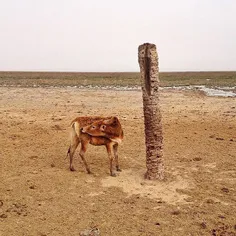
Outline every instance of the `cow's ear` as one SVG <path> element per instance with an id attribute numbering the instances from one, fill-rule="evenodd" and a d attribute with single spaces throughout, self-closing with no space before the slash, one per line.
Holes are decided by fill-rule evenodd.
<path id="1" fill-rule="evenodd" d="M 103 123 L 107 125 L 111 125 L 113 123 L 113 119 L 114 117 L 111 118 L 103 121 Z"/>
<path id="2" fill-rule="evenodd" d="M 111 118 L 113 119 L 113 120 L 112 124 L 115 125 L 118 123 L 118 118 L 116 117 Z"/>
<path id="3" fill-rule="evenodd" d="M 106 125 L 101 125 L 100 129 L 101 131 L 105 131 L 106 127 Z"/>

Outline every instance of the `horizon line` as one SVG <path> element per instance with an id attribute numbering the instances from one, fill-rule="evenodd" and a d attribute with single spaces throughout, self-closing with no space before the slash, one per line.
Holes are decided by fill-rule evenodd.
<path id="1" fill-rule="evenodd" d="M 75 71 L 53 70 L 0 70 L 0 73 L 4 72 L 17 73 L 17 72 L 24 73 L 140 73 L 140 71 Z M 236 72 L 236 70 L 178 70 L 174 71 L 159 71 L 159 73 L 189 73 L 194 72 L 192 73 L 209 72 L 218 72 L 216 73 L 223 72 Z"/>

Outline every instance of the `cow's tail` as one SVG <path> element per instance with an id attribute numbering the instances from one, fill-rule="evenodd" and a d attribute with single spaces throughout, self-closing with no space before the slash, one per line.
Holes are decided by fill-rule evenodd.
<path id="1" fill-rule="evenodd" d="M 70 150 L 71 146 L 69 146 L 65 160 L 69 155 L 70 153 Z"/>
<path id="2" fill-rule="evenodd" d="M 80 137 L 79 136 L 80 130 L 80 126 L 78 122 L 74 121 L 76 122 L 72 122 L 71 127 L 72 128 L 71 131 L 70 136 L 71 140 L 76 136 Z M 67 152 L 66 158 L 70 155 L 71 149 L 71 143 L 70 145 Z"/>

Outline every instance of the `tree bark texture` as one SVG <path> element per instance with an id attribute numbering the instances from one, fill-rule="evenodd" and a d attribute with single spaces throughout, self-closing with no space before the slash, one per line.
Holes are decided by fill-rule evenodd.
<path id="1" fill-rule="evenodd" d="M 146 156 L 146 161 L 147 171 L 145 174 L 145 178 L 150 179 L 160 179 L 160 180 L 164 178 L 163 150 L 163 138 L 162 129 L 161 114 L 159 100 L 159 78 L 158 57 L 155 44 L 146 43 L 139 46 L 138 51 L 138 57 L 141 75 L 141 80 L 143 100 L 144 121 L 145 129 Z"/>

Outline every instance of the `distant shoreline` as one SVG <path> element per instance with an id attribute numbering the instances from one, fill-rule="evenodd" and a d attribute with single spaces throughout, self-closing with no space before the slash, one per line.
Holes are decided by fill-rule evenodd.
<path id="1" fill-rule="evenodd" d="M 40 87 L 55 86 L 63 87 L 70 86 L 120 86 L 124 87 L 129 86 L 133 87 L 136 86 L 140 86 L 140 72 L 29 72 L 31 71 L 23 72 L 18 72 L 6 71 L 4 72 L 0 72 L 0 86 L 16 86 L 27 87 L 42 86 Z M 159 72 L 160 86 L 166 87 L 169 86 L 179 86 L 202 85 L 209 87 L 226 86 L 231 87 L 236 86 L 236 71 L 216 72 L 217 71 L 211 72 Z"/>
<path id="2" fill-rule="evenodd" d="M 0 73 L 88 73 L 94 74 L 118 73 L 139 73 L 139 71 L 63 71 L 57 70 L 59 71 L 49 70 L 10 70 L 0 70 Z M 220 71 L 214 70 L 194 70 L 190 71 L 186 70 L 181 70 L 179 71 L 159 71 L 159 73 L 224 73 L 226 72 L 233 73 L 231 72 L 236 73 L 236 70 L 218 70 Z"/>

